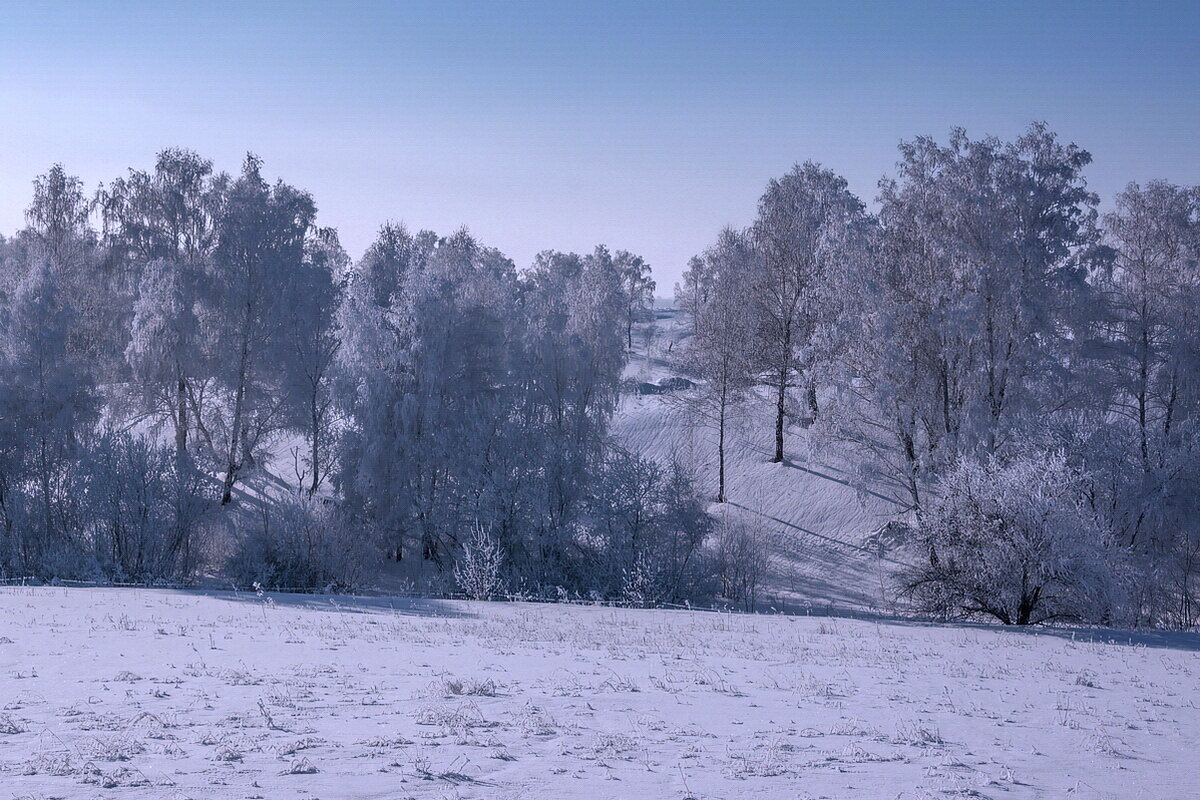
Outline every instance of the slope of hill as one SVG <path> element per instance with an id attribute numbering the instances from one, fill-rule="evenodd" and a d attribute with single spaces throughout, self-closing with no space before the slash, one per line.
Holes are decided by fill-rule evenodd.
<path id="1" fill-rule="evenodd" d="M 861 491 L 852 484 L 841 463 L 810 445 L 806 429 L 791 425 L 786 434 L 787 459 L 782 464 L 770 462 L 774 438 L 772 407 L 765 397 L 755 395 L 738 411 L 727 439 L 727 504 L 712 504 L 709 512 L 719 516 L 729 515 L 746 523 L 766 539 L 773 555 L 766 581 L 769 595 L 792 609 L 884 610 L 889 606 L 887 573 L 896 562 L 865 544 L 868 536 L 903 510 L 903 504 L 876 493 Z M 614 422 L 614 433 L 629 449 L 664 462 L 677 457 L 693 469 L 707 490 L 715 497 L 717 476 L 716 431 L 700 423 L 671 392 L 659 394 L 626 394 Z M 680 313 L 668 307 L 658 309 L 654 334 L 642 339 L 625 372 L 631 384 L 656 383 L 682 376 L 670 366 L 686 336 Z"/>

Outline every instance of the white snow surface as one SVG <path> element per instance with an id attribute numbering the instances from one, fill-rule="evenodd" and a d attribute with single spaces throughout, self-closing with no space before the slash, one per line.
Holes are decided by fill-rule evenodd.
<path id="1" fill-rule="evenodd" d="M 0 798 L 322 798 L 585 798 L 697 798 L 1156 798 L 1200 798 L 1200 654 L 1197 636 L 927 625 L 829 618 L 574 606 L 129 589 L 2 587 L 0 602 Z"/>
<path id="2" fill-rule="evenodd" d="M 716 516 L 731 516 L 749 525 L 767 540 L 773 559 L 764 583 L 765 605 L 805 610 L 838 611 L 891 611 L 893 595 L 890 574 L 897 564 L 895 553 L 881 553 L 866 544 L 867 537 L 904 511 L 905 504 L 869 487 L 856 484 L 843 461 L 810 438 L 809 430 L 790 424 L 785 431 L 785 462 L 774 464 L 774 404 L 760 392 L 751 395 L 736 411 L 727 431 L 727 504 L 710 504 L 709 511 Z M 625 447 L 666 464 L 674 457 L 690 467 L 713 498 L 717 488 L 717 432 L 689 414 L 676 393 L 642 395 L 625 393 L 613 421 L 613 434 Z M 657 335 L 651 342 L 637 341 L 625 373 L 628 381 L 652 383 L 679 376 L 671 363 L 686 344 L 685 322 L 679 312 L 661 307 L 656 314 Z"/>

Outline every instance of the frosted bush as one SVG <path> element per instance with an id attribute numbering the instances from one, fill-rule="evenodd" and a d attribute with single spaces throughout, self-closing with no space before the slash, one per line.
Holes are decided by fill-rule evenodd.
<path id="1" fill-rule="evenodd" d="M 1111 605 L 1111 573 L 1107 565 L 1102 530 L 1079 496 L 1080 479 L 1061 455 L 1043 454 L 1018 457 L 1009 463 L 963 459 L 939 482 L 940 495 L 921 514 L 915 543 L 923 563 L 905 573 L 903 589 L 919 610 L 947 617 L 991 617 L 1005 624 L 1035 624 L 1057 619 L 1101 617 Z"/>
<path id="2" fill-rule="evenodd" d="M 488 600 L 499 594 L 501 589 L 501 571 L 503 564 L 503 554 L 498 542 L 481 526 L 477 526 L 472 538 L 464 545 L 462 555 L 454 567 L 454 575 L 456 583 L 462 592 L 473 600 Z"/>
<path id="3" fill-rule="evenodd" d="M 769 552 L 765 541 L 758 530 L 730 521 L 723 521 L 717 529 L 714 555 L 714 570 L 720 583 L 722 597 L 743 606 L 747 610 L 753 610 L 757 602 L 758 591 L 768 566 Z"/>
<path id="4" fill-rule="evenodd" d="M 637 607 L 653 607 L 660 602 L 662 593 L 659 587 L 659 579 L 657 573 L 649 559 L 645 557 L 639 557 L 633 568 L 625 572 L 621 595 L 624 602 Z"/>

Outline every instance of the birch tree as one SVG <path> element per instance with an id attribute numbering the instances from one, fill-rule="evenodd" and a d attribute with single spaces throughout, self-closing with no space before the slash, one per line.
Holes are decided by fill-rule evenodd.
<path id="1" fill-rule="evenodd" d="M 1114 408 L 1133 422 L 1137 432 L 1137 453 L 1143 471 L 1150 471 L 1179 423 L 1192 415 L 1200 394 L 1195 377 L 1196 359 L 1200 346 L 1200 322 L 1195 304 L 1200 298 L 1200 248 L 1200 195 L 1197 191 L 1155 180 L 1144 187 L 1131 183 L 1116 199 L 1116 210 L 1105 216 L 1105 226 L 1118 257 L 1112 276 L 1105 284 L 1114 317 L 1110 335 L 1114 346 L 1110 363 L 1119 392 Z"/>
<path id="2" fill-rule="evenodd" d="M 73 322 L 68 332 L 68 346 L 71 352 L 86 358 L 95 375 L 112 373 L 124 344 L 126 315 L 121 313 L 121 306 L 127 302 L 127 296 L 122 298 L 123 287 L 114 285 L 102 267 L 96 234 L 89 223 L 91 204 L 85 194 L 83 183 L 78 177 L 70 175 L 61 164 L 55 164 L 47 173 L 35 179 L 33 199 L 26 212 L 27 227 L 24 233 L 30 244 L 26 260 L 26 269 L 37 263 L 43 264 L 50 272 L 61 300 L 72 309 Z"/>
<path id="3" fill-rule="evenodd" d="M 617 250 L 613 259 L 620 276 L 621 285 L 626 301 L 625 315 L 626 329 L 626 348 L 631 351 L 633 347 L 632 335 L 635 324 L 647 318 L 652 312 L 656 284 L 651 277 L 651 268 L 642 258 L 623 250 Z"/>
<path id="4" fill-rule="evenodd" d="M 1076 459 L 1091 475 L 1091 500 L 1124 551 L 1134 580 L 1128 585 L 1133 624 L 1190 626 L 1200 615 L 1200 470 L 1196 467 L 1200 444 L 1200 311 L 1200 191 L 1156 180 L 1145 185 L 1131 184 L 1116 198 L 1115 209 L 1104 217 L 1107 239 L 1117 255 L 1112 270 L 1099 271 L 1096 281 L 1106 301 L 1097 337 L 1088 414 L 1073 425 L 1068 440 L 1076 444 Z"/>
<path id="5" fill-rule="evenodd" d="M 211 423 L 220 437 L 223 473 L 222 504 L 230 503 L 234 486 L 244 466 L 254 460 L 256 449 L 282 424 L 285 399 L 279 390 L 280 368 L 270 357 L 280 352 L 279 341 L 284 332 L 286 287 L 303 262 L 305 243 L 314 223 L 315 205 L 310 195 L 281 182 L 271 186 L 261 177 L 261 161 L 248 155 L 240 178 L 221 181 L 219 207 L 215 216 L 217 240 L 207 277 L 210 294 L 206 303 L 207 322 L 216 337 L 217 374 L 225 396 Z"/>
<path id="6" fill-rule="evenodd" d="M 333 467 L 334 407 L 333 384 L 340 342 L 336 319 L 336 313 L 349 262 L 334 229 L 323 228 L 315 231 L 306 242 L 304 259 L 285 285 L 284 328 L 281 339 L 279 357 L 284 369 L 284 391 L 291 406 L 293 421 L 303 433 L 307 444 L 306 466 L 310 496 L 319 490 Z"/>
<path id="7" fill-rule="evenodd" d="M 1079 335 L 1096 300 L 1085 278 L 1098 257 L 1097 200 L 1081 174 L 1091 155 L 1074 145 L 1063 145 L 1044 125 L 1036 125 L 1009 144 L 994 138 L 972 140 L 961 130 L 954 131 L 947 146 L 925 137 L 902 145 L 898 176 L 881 184 L 880 233 L 874 252 L 851 277 L 857 314 L 845 324 L 856 326 L 839 393 L 844 404 L 837 428 L 860 448 L 876 475 L 902 488 L 919 505 L 922 485 L 963 452 L 999 453 L 1021 440 L 1051 415 L 1084 402 L 1073 368 Z"/>
<path id="8" fill-rule="evenodd" d="M 201 329 L 197 309 L 203 298 L 204 275 L 217 239 L 213 217 L 216 203 L 211 162 L 190 151 L 171 149 L 160 152 L 153 172 L 130 170 L 128 177 L 118 178 L 97 194 L 108 256 L 127 276 L 136 292 L 129 320 L 129 338 L 124 353 L 138 410 L 173 426 L 177 460 L 188 456 L 189 435 L 202 423 L 205 388 L 210 375 L 206 332 Z"/>
<path id="9" fill-rule="evenodd" d="M 73 319 L 72 309 L 63 302 L 50 267 L 44 262 L 34 265 L 7 306 L 0 311 L 0 523 L 7 537 L 3 567 L 9 574 L 22 571 L 48 577 L 57 573 L 56 562 L 78 543 L 71 541 L 79 529 L 69 510 L 75 500 L 66 481 L 70 466 L 79 458 L 83 438 L 98 416 L 99 404 L 92 381 L 81 360 L 69 351 L 68 338 Z"/>
<path id="10" fill-rule="evenodd" d="M 691 315 L 693 332 L 684 354 L 683 365 L 700 379 L 699 386 L 685 398 L 687 409 L 716 431 L 717 439 L 718 486 L 715 501 L 723 504 L 727 499 L 726 472 L 727 435 L 731 416 L 753 383 L 755 355 L 753 319 L 743 296 L 744 287 L 760 267 L 760 256 L 746 232 L 726 228 L 715 244 L 693 260 L 684 280 L 685 291 L 680 303 Z"/>
<path id="11" fill-rule="evenodd" d="M 864 214 L 862 202 L 849 191 L 845 179 L 813 162 L 805 162 L 781 178 L 771 181 L 760 200 L 752 235 L 762 258 L 762 270 L 752 285 L 759 330 L 763 382 L 773 390 L 775 401 L 775 463 L 784 461 L 784 438 L 789 390 L 805 379 L 810 408 L 815 416 L 817 401 L 815 379 L 811 372 L 814 365 L 813 337 L 822 319 L 822 295 L 826 273 L 836 261 L 838 252 L 827 244 L 838 237 L 838 229 L 855 224 Z"/>

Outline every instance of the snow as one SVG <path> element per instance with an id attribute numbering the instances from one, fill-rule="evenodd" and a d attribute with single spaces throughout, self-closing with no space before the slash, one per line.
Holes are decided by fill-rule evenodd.
<path id="1" fill-rule="evenodd" d="M 887 575 L 894 562 L 864 544 L 867 537 L 903 510 L 904 504 L 881 495 L 859 492 L 846 472 L 846 465 L 834 459 L 826 449 L 809 443 L 809 431 L 794 425 L 786 429 L 786 462 L 772 464 L 774 425 L 772 402 L 758 395 L 748 400 L 729 434 L 727 473 L 729 503 L 709 506 L 712 514 L 735 516 L 757 527 L 769 541 L 775 557 L 766 582 L 772 604 L 791 608 L 854 611 L 890 609 Z M 613 432 L 627 448 L 665 463 L 675 456 L 692 466 L 715 497 L 717 481 L 716 431 L 693 423 L 670 395 L 625 394 L 613 422 Z M 657 337 L 648 347 L 639 341 L 626 370 L 626 377 L 639 382 L 656 383 L 679 374 L 672 368 L 667 347 L 678 348 L 686 335 L 679 311 L 661 307 L 656 314 Z"/>
<path id="2" fill-rule="evenodd" d="M 1200 748 L 1200 641 L 1193 635 L 935 626 L 883 621 L 574 606 L 129 589 L 3 587 L 0 595 L 0 798 L 587 798 L 1043 798 L 1186 798 L 1200 796 L 1194 753 Z"/>

